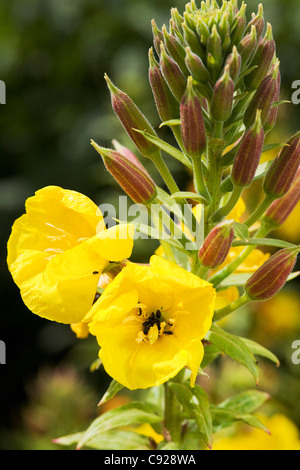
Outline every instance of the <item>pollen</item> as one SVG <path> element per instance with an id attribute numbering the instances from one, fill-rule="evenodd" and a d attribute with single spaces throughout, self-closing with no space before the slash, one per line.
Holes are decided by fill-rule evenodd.
<path id="1" fill-rule="evenodd" d="M 149 342 L 151 345 L 155 343 L 157 340 L 159 336 L 159 330 L 157 324 L 154 324 L 152 327 L 151 326 L 147 335 L 147 338 Z"/>

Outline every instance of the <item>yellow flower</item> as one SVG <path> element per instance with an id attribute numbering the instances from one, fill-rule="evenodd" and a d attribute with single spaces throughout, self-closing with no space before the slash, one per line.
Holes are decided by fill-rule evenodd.
<path id="1" fill-rule="evenodd" d="M 48 186 L 40 190 L 26 201 L 26 213 L 14 222 L 8 244 L 8 266 L 15 282 L 20 289 L 24 303 L 33 313 L 50 320 L 70 324 L 79 324 L 93 304 L 101 272 L 112 261 L 119 261 L 130 256 L 133 245 L 133 226 L 117 226 L 107 230 L 100 210 L 89 198 L 79 193 L 54 186 Z"/>
<path id="2" fill-rule="evenodd" d="M 194 384 L 203 356 L 203 347 L 201 341 L 211 326 L 215 300 L 215 292 L 211 284 L 186 271 L 174 264 L 154 254 L 150 261 L 150 267 L 129 263 L 105 290 L 102 296 L 94 305 L 85 319 L 89 324 L 89 330 L 97 339 L 100 349 L 99 356 L 108 374 L 117 381 L 129 389 L 143 389 L 161 384 L 173 377 L 185 366 L 191 369 L 191 386 Z"/>
<path id="3" fill-rule="evenodd" d="M 276 414 L 271 417 L 266 417 L 262 419 L 265 425 L 270 430 L 270 435 L 261 430 L 252 428 L 239 428 L 239 432 L 232 436 L 226 436 L 217 438 L 212 450 L 300 450 L 300 440 L 299 431 L 294 423 L 284 415 Z"/>

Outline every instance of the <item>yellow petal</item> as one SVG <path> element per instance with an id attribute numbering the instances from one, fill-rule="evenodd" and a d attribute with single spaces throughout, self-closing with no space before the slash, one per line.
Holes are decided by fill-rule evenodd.
<path id="1" fill-rule="evenodd" d="M 131 255 L 133 247 L 134 231 L 134 225 L 130 224 L 123 224 L 114 226 L 104 231 L 100 232 L 88 241 L 89 245 L 102 256 L 106 259 L 110 261 L 120 261 L 129 258 Z"/>

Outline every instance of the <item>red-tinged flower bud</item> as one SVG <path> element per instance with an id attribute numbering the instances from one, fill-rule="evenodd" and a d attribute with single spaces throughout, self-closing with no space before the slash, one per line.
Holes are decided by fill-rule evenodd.
<path id="1" fill-rule="evenodd" d="M 141 170 L 145 171 L 145 169 L 136 155 L 129 149 L 122 145 L 115 139 L 112 142 L 116 151 L 119 153 L 120 153 L 125 156 L 129 160 L 137 166 L 140 167 Z"/>
<path id="2" fill-rule="evenodd" d="M 103 148 L 98 145 L 93 141 L 91 143 L 96 150 L 102 157 L 104 164 L 106 168 L 130 198 L 137 204 L 149 204 L 157 197 L 157 189 L 155 184 L 150 176 L 144 168 L 143 170 L 124 155 L 114 150 Z"/>
<path id="3" fill-rule="evenodd" d="M 180 69 L 185 75 L 189 74 L 188 70 L 185 64 L 185 51 L 184 47 L 180 44 L 176 37 L 175 37 L 168 32 L 166 26 L 164 25 L 163 24 L 162 31 L 164 39 L 164 43 L 167 51 L 170 56 L 178 65 Z"/>
<path id="4" fill-rule="evenodd" d="M 256 67 L 251 73 L 245 76 L 245 85 L 252 90 L 257 89 L 259 85 L 268 73 L 273 59 L 276 51 L 276 47 L 275 42 L 273 38 L 272 31 L 272 26 L 268 23 L 267 31 L 265 37 L 260 40 L 257 50 L 253 59 L 251 63 L 251 67 Z"/>
<path id="5" fill-rule="evenodd" d="M 238 51 L 241 56 L 243 65 L 247 64 L 252 57 L 256 49 L 257 43 L 257 32 L 255 26 L 252 26 L 251 30 L 241 41 L 238 45 L 237 47 Z"/>
<path id="6" fill-rule="evenodd" d="M 164 41 L 163 33 L 159 30 L 154 19 L 152 19 L 151 26 L 152 24 L 153 40 L 153 44 L 156 51 L 159 56 L 160 54 L 160 43 Z"/>
<path id="7" fill-rule="evenodd" d="M 186 56 L 185 61 L 188 69 L 193 78 L 200 83 L 207 83 L 210 79 L 210 74 L 205 66 L 202 61 L 200 57 L 193 53 L 189 47 L 187 47 L 186 50 Z"/>
<path id="8" fill-rule="evenodd" d="M 179 105 L 166 82 L 162 73 L 159 66 L 158 62 L 154 59 L 153 49 L 151 48 L 149 52 L 149 81 L 152 91 L 156 106 L 160 119 L 164 122 L 179 117 Z"/>
<path id="9" fill-rule="evenodd" d="M 300 164 L 300 132 L 299 132 L 289 140 L 289 141 L 272 163 L 265 177 L 263 187 L 266 194 L 274 197 L 275 198 L 281 198 L 288 192 L 294 180 Z"/>
<path id="10" fill-rule="evenodd" d="M 280 227 L 287 219 L 300 200 L 300 169 L 299 167 L 295 178 L 290 189 L 285 196 L 273 202 L 266 212 L 264 218 L 267 224 L 271 225 L 275 227 Z"/>
<path id="11" fill-rule="evenodd" d="M 233 221 L 225 221 L 214 228 L 208 235 L 199 251 L 199 258 L 202 265 L 207 268 L 211 269 L 215 269 L 221 265 L 225 260 L 228 254 L 232 244 L 234 237 Z"/>
<path id="12" fill-rule="evenodd" d="M 236 83 L 239 77 L 241 69 L 242 61 L 242 59 L 235 46 L 234 45 L 232 52 L 228 57 L 225 65 L 229 65 L 230 69 L 230 75 L 233 81 Z"/>
<path id="13" fill-rule="evenodd" d="M 211 105 L 211 113 L 213 118 L 217 121 L 226 121 L 230 116 L 232 112 L 233 101 L 234 91 L 234 83 L 230 76 L 230 70 L 228 64 L 225 68 L 224 73 L 220 79 L 216 82 L 213 93 Z"/>
<path id="14" fill-rule="evenodd" d="M 277 120 L 279 108 L 278 106 L 272 107 L 271 110 L 264 126 L 265 133 L 267 133 L 271 131 L 274 127 L 277 121 Z M 281 77 L 280 71 L 278 74 L 277 89 L 275 94 L 274 101 L 273 106 L 275 102 L 279 101 L 280 97 Z"/>
<path id="15" fill-rule="evenodd" d="M 255 176 L 256 171 L 260 161 L 264 143 L 264 132 L 261 121 L 261 111 L 257 111 L 256 119 L 252 127 L 247 131 L 242 140 L 237 154 L 235 158 L 231 176 L 232 181 L 236 186 L 245 187 L 249 186 L 252 182 Z"/>
<path id="16" fill-rule="evenodd" d="M 167 54 L 164 44 L 161 43 L 160 47 L 161 49 L 160 62 L 160 66 L 164 77 L 171 91 L 179 103 L 181 101 L 182 97 L 185 92 L 187 80 L 185 76 L 176 62 Z"/>
<path id="17" fill-rule="evenodd" d="M 282 249 L 268 259 L 251 277 L 247 282 L 245 286 L 246 292 L 250 299 L 256 301 L 264 301 L 268 300 L 277 294 L 284 286 L 296 263 L 299 250 L 294 248 L 292 249 Z"/>
<path id="18" fill-rule="evenodd" d="M 244 119 L 244 123 L 247 129 L 252 125 L 256 117 L 257 110 L 262 110 L 261 117 L 262 125 L 265 126 L 271 111 L 278 89 L 279 60 L 277 61 L 271 73 L 262 81 L 250 103 L 245 113 Z"/>
<path id="19" fill-rule="evenodd" d="M 245 33 L 249 33 L 253 25 L 256 29 L 257 33 L 257 40 L 259 41 L 263 33 L 265 25 L 264 16 L 263 5 L 259 3 L 258 12 L 256 16 L 254 12 L 252 15 L 252 19 L 248 25 Z"/>
<path id="20" fill-rule="evenodd" d="M 137 129 L 146 131 L 155 137 L 157 135 L 149 122 L 129 96 L 117 88 L 111 81 L 107 75 L 104 76 L 106 80 L 111 94 L 112 106 L 115 113 L 129 136 L 134 143 L 143 155 L 151 159 L 157 156 L 157 147 L 140 134 L 133 129 Z"/>
<path id="21" fill-rule="evenodd" d="M 180 111 L 181 125 L 182 139 L 185 152 L 192 158 L 197 157 L 201 158 L 202 153 L 206 148 L 206 134 L 204 121 L 202 113 L 201 99 L 193 88 L 193 81 L 192 76 L 188 78 L 187 88 L 180 105 Z"/>
<path id="22" fill-rule="evenodd" d="M 233 27 L 232 26 L 231 41 L 232 45 L 238 45 L 242 39 L 244 35 L 247 20 L 246 19 L 246 13 L 247 5 L 243 3 L 240 10 L 236 16 Z"/>

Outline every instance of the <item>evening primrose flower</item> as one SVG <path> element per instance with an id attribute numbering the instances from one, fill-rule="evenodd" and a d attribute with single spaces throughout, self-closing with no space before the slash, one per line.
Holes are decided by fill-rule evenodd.
<path id="1" fill-rule="evenodd" d="M 34 313 L 49 320 L 74 325 L 74 330 L 79 335 L 86 335 L 86 329 L 79 324 L 92 306 L 101 274 L 111 261 L 120 261 L 127 258 L 131 255 L 133 244 L 133 227 L 124 225 L 116 226 L 106 230 L 102 214 L 98 207 L 87 197 L 77 192 L 54 186 L 48 186 L 37 191 L 35 195 L 26 200 L 26 213 L 14 222 L 8 244 L 8 253 L 7 260 L 9 269 L 15 282 L 19 288 L 25 305 Z"/>
<path id="2" fill-rule="evenodd" d="M 204 353 L 201 341 L 211 326 L 215 301 L 215 291 L 212 285 L 172 263 L 154 254 L 150 261 L 150 265 L 139 265 L 129 262 L 126 266 L 107 287 L 101 297 L 94 305 L 85 319 L 89 326 L 90 333 L 96 336 L 100 349 L 99 356 L 107 373 L 114 379 L 129 389 L 143 389 L 161 384 L 173 377 L 186 366 L 191 370 L 191 386 L 194 384 Z"/>

